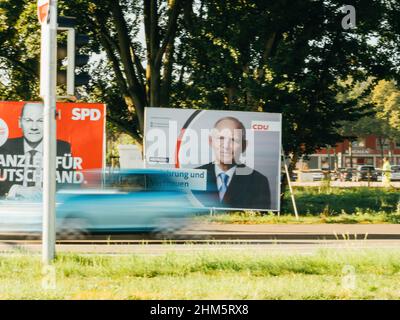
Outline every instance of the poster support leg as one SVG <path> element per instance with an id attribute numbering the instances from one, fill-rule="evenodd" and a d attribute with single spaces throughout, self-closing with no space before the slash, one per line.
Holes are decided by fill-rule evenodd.
<path id="1" fill-rule="evenodd" d="M 214 216 L 215 214 L 215 208 L 213 207 L 211 208 L 210 209 L 210 216 Z"/>
<path id="2" fill-rule="evenodd" d="M 292 203 L 296 219 L 299 220 L 297 208 L 295 200 L 294 193 L 292 188 L 291 181 L 289 173 L 288 168 L 286 161 L 285 154 L 282 146 L 282 154 L 285 171 L 286 176 L 290 192 Z"/>

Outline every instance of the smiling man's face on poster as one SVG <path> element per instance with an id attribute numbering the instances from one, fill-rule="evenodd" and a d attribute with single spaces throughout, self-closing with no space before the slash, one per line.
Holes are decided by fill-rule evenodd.
<path id="1" fill-rule="evenodd" d="M 240 155 L 245 151 L 246 145 L 245 134 L 245 130 L 239 121 L 233 118 L 219 120 L 213 129 L 209 139 L 209 142 L 213 150 L 216 163 L 223 165 L 233 165 L 239 162 Z"/>
<path id="2" fill-rule="evenodd" d="M 29 103 L 24 106 L 19 122 L 20 126 L 22 130 L 25 141 L 32 146 L 39 144 L 43 138 L 43 106 L 44 105 L 40 104 Z"/>

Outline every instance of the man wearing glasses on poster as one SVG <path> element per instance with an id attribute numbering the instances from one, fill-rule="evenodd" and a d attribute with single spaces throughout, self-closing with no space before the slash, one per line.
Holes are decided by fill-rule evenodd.
<path id="1" fill-rule="evenodd" d="M 241 154 L 245 152 L 247 145 L 246 134 L 246 130 L 243 124 L 237 119 L 233 117 L 225 117 L 218 120 L 215 124 L 209 139 L 209 144 L 213 151 L 215 161 L 197 168 L 198 169 L 207 169 L 207 192 L 203 193 L 197 193 L 196 196 L 205 206 L 227 208 L 258 209 L 269 209 L 271 205 L 271 196 L 268 178 L 255 170 L 241 163 L 239 159 Z"/>

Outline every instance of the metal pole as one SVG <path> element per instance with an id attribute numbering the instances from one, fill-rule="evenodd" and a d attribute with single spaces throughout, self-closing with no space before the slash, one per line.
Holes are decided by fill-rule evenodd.
<path id="1" fill-rule="evenodd" d="M 290 192 L 291 196 L 292 203 L 294 210 L 297 221 L 299 219 L 298 214 L 297 208 L 293 191 L 289 174 L 288 167 L 286 161 L 285 152 L 284 154 L 283 146 L 281 151 L 283 159 L 285 171 L 287 179 Z"/>
<path id="2" fill-rule="evenodd" d="M 44 101 L 44 126 L 43 149 L 43 220 L 42 243 L 42 262 L 47 265 L 51 263 L 55 256 L 55 203 L 56 181 L 56 84 L 57 50 L 56 38 L 57 30 L 57 0 L 51 0 L 50 5 L 49 22 L 42 24 L 42 32 L 41 83 L 41 95 Z"/>

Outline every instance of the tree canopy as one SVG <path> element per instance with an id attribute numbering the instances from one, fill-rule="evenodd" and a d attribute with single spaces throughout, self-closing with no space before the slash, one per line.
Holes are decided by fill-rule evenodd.
<path id="1" fill-rule="evenodd" d="M 342 135 L 352 139 L 365 137 L 369 135 L 376 135 L 382 158 L 384 155 L 384 147 L 385 143 L 391 143 L 391 146 L 400 141 L 399 113 L 400 103 L 399 99 L 400 91 L 395 81 L 381 80 L 377 82 L 372 79 L 368 79 L 368 81 L 358 83 L 353 89 L 346 94 L 339 97 L 339 100 L 347 99 L 350 97 L 358 99 L 358 106 L 371 105 L 371 112 L 367 115 L 355 121 L 344 121 L 339 131 Z M 376 83 L 371 90 L 367 90 L 371 85 L 371 83 Z M 352 81 L 352 79 L 348 79 L 347 82 Z"/>
<path id="2" fill-rule="evenodd" d="M 283 116 L 283 134 L 285 151 L 296 154 L 309 153 L 326 144 L 333 144 L 342 138 L 338 128 L 344 120 L 356 120 L 369 112 L 370 105 L 359 106 L 357 98 L 337 99 L 338 95 L 350 91 L 356 83 L 372 77 L 376 79 L 399 79 L 400 43 L 400 4 L 395 0 L 356 0 L 347 2 L 355 7 L 357 15 L 356 27 L 346 30 L 342 28 L 342 21 L 346 14 L 341 11 L 343 1 L 282 0 L 276 1 L 254 0 L 201 0 L 146 0 L 142 1 L 124 0 L 59 0 L 59 14 L 79 17 L 79 30 L 90 35 L 91 41 L 87 49 L 94 56 L 90 69 L 92 80 L 90 85 L 82 91 L 81 99 L 108 103 L 109 120 L 121 130 L 140 140 L 143 133 L 144 107 L 162 107 L 221 109 L 267 112 L 281 112 Z M 36 16 L 36 2 L 27 0 L 3 0 L 0 5 L 0 99 L 38 100 L 39 25 Z M 384 109 L 395 117 L 398 111 L 399 96 L 395 95 L 388 100 Z M 350 75 L 355 81 L 342 86 L 338 80 L 346 80 Z"/>

